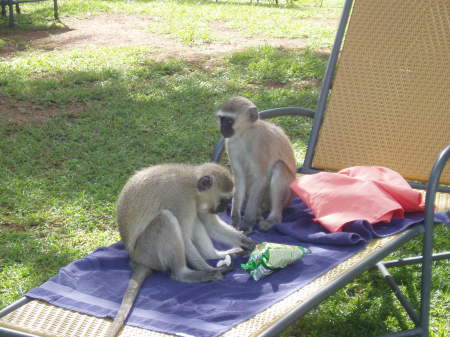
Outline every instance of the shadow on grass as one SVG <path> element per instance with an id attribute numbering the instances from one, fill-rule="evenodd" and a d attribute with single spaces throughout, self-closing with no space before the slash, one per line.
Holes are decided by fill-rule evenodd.
<path id="1" fill-rule="evenodd" d="M 233 95 L 244 95 L 255 101 L 260 109 L 282 106 L 301 106 L 313 109 L 317 98 L 317 88 L 311 87 L 299 88 L 291 85 L 282 71 L 290 69 L 286 66 L 285 56 L 271 50 L 237 54 L 223 70 L 206 72 L 189 63 L 157 63 L 142 59 L 138 51 L 132 50 L 133 60 L 124 59 L 105 67 L 102 57 L 111 60 L 115 58 L 114 49 L 104 55 L 87 51 L 63 55 L 54 59 L 28 59 L 22 68 L 4 67 L 0 82 L 0 90 L 12 100 L 25 100 L 33 104 L 62 107 L 83 102 L 87 107 L 79 114 L 62 113 L 51 118 L 42 125 L 0 125 L 0 132 L 5 136 L 0 143 L 0 186 L 3 192 L 0 196 L 0 256 L 3 269 L 2 286 L 10 289 L 6 301 L 10 302 L 31 288 L 39 285 L 57 272 L 58 268 L 86 254 L 95 247 L 109 243 L 114 232 L 114 204 L 120 188 L 134 171 L 145 166 L 167 162 L 201 163 L 208 160 L 219 134 L 213 112 L 218 103 Z M 392 295 L 384 297 L 388 288 L 370 272 L 365 274 L 352 285 L 331 298 L 287 332 L 283 336 L 308 336 L 335 337 L 370 336 L 410 325 L 405 315 L 398 314 Z M 306 139 L 311 123 L 309 119 L 299 117 L 280 120 L 293 140 Z M 293 77 L 311 73 L 310 78 L 320 77 L 320 55 L 306 54 L 307 60 L 313 59 L 318 62 L 306 62 L 304 69 Z M 281 88 L 265 88 L 264 83 L 275 75 L 287 84 Z M 401 274 L 400 278 L 408 280 L 410 273 Z M 440 246 L 445 247 L 446 241 L 442 235 Z M 275 69 L 267 67 L 271 64 L 278 65 Z M 413 287 L 406 292 L 415 293 Z"/>
<path id="2" fill-rule="evenodd" d="M 150 60 L 138 49 L 120 49 L 88 50 L 66 53 L 53 52 L 0 64 L 0 90 L 12 105 L 16 101 L 24 102 L 25 114 L 33 114 L 33 106 L 51 107 L 52 111 L 61 110 L 41 124 L 24 124 L 0 123 L 0 133 L 4 136 L 0 144 L 0 189 L 0 256 L 2 268 L 0 282 L 7 296 L 1 301 L 10 302 L 55 274 L 59 268 L 84 255 L 97 246 L 110 244 L 115 230 L 115 202 L 120 189 L 131 174 L 142 167 L 167 162 L 199 163 L 208 161 L 219 134 L 213 111 L 225 99 L 234 95 L 245 95 L 255 101 L 261 109 L 290 105 L 300 105 L 313 108 L 317 95 L 315 88 L 268 88 L 251 84 L 242 69 L 228 63 L 225 69 L 204 71 L 200 65 L 179 61 L 157 62 Z M 309 132 L 310 121 L 301 117 L 283 121 L 293 136 L 306 138 L 305 133 Z M 82 112 L 72 113 L 68 107 L 83 104 Z M 267 76 L 267 68 L 261 69 Z M 293 121 L 301 121 L 300 127 Z"/>
<path id="3" fill-rule="evenodd" d="M 31 42 L 47 38 L 53 35 L 59 35 L 70 31 L 72 30 L 60 21 L 55 21 L 53 18 L 53 1 L 51 7 L 51 11 L 45 8 L 39 9 L 35 9 L 30 13 L 14 14 L 14 18 L 15 26 L 11 28 L 9 25 L 9 16 L 0 17 L 0 38 L 4 41 L 3 45 L 0 49 L 0 55 L 8 55 L 18 50 L 23 50 L 27 48 L 30 48 Z M 51 21 L 48 21 L 49 17 L 51 17 Z"/>
<path id="4" fill-rule="evenodd" d="M 364 274 L 354 282 L 339 291 L 320 304 L 317 308 L 310 312 L 281 334 L 280 337 L 313 337 L 346 337 L 377 336 L 389 333 L 395 330 L 412 328 L 410 321 L 403 315 L 399 312 L 393 297 L 389 292 L 388 288 L 378 276 L 375 271 L 371 271 Z M 351 289 L 352 287 L 356 288 L 353 293 Z"/>

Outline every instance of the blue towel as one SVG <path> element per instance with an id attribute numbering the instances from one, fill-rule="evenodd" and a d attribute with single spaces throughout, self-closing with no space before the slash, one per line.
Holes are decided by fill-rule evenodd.
<path id="1" fill-rule="evenodd" d="M 311 249 L 311 254 L 259 281 L 254 281 L 239 265 L 246 262 L 247 257 L 234 260 L 235 270 L 227 274 L 223 280 L 209 283 L 188 284 L 172 280 L 166 275 L 157 272 L 147 279 L 144 284 L 127 321 L 129 325 L 182 336 L 211 337 L 219 335 L 236 325 L 252 317 L 302 287 L 361 249 L 373 238 L 394 234 L 410 226 L 423 220 L 423 214 L 408 214 L 405 219 L 396 219 L 390 224 L 369 225 L 363 221 L 357 221 L 346 225 L 344 233 L 329 233 L 318 224 L 313 222 L 311 211 L 296 197 L 283 214 L 283 223 L 274 227 L 265 234 L 257 230 L 250 236 L 257 242 L 265 241 L 289 244 L 299 244 Z M 57 306 L 98 317 L 114 317 L 117 311 L 131 274 L 128 264 L 128 255 L 122 243 L 119 242 L 108 247 L 100 247 L 87 256 L 60 269 L 59 273 L 43 284 L 27 293 L 26 296 L 46 301 Z M 437 215 L 436 221 L 450 223 L 449 214 L 441 213 Z M 230 221 L 229 212 L 221 216 L 226 221 Z"/>

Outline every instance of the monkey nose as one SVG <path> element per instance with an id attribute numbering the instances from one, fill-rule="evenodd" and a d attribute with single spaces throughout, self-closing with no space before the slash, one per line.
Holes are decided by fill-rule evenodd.
<path id="1" fill-rule="evenodd" d="M 231 199 L 226 198 L 222 198 L 220 201 L 218 208 L 218 212 L 222 212 L 226 211 L 231 201 Z"/>
<path id="2" fill-rule="evenodd" d="M 215 213 L 221 213 L 225 211 L 227 206 L 228 205 L 219 204 L 219 205 L 216 209 Z"/>
<path id="3" fill-rule="evenodd" d="M 224 138 L 229 138 L 233 136 L 234 135 L 234 131 L 232 127 L 231 126 L 227 127 L 223 126 L 221 128 L 221 132 Z"/>

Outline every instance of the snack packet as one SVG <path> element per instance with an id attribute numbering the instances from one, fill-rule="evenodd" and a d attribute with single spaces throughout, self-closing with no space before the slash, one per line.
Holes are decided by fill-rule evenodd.
<path id="1" fill-rule="evenodd" d="M 301 246 L 289 245 L 268 242 L 264 242 L 256 245 L 249 258 L 248 262 L 245 264 L 241 264 L 241 268 L 242 268 L 248 271 L 255 281 L 259 280 L 272 273 L 277 269 L 283 268 L 301 258 L 306 254 L 312 253 L 309 249 Z"/>

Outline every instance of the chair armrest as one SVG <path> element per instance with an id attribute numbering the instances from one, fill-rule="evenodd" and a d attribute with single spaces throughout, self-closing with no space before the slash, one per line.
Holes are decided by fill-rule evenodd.
<path id="1" fill-rule="evenodd" d="M 450 143 L 440 154 L 433 167 L 427 184 L 427 191 L 426 195 L 424 231 L 425 231 L 423 241 L 422 254 L 423 260 L 422 264 L 421 291 L 421 297 L 420 320 L 422 329 L 428 330 L 429 324 L 429 319 L 431 292 L 431 277 L 432 262 L 433 240 L 434 207 L 436 191 L 438 187 L 440 176 L 450 156 Z"/>
<path id="2" fill-rule="evenodd" d="M 441 174 L 447 163 L 450 157 L 450 144 L 443 150 L 442 150 L 431 171 L 428 181 L 426 190 L 425 213 L 425 226 L 427 227 L 432 226 L 434 219 L 434 207 L 436 192 L 439 186 L 439 181 Z"/>
<path id="3" fill-rule="evenodd" d="M 315 111 L 309 109 L 296 107 L 283 107 L 281 108 L 277 108 L 265 110 L 259 112 L 259 118 L 265 119 L 283 116 L 304 116 L 314 118 Z M 211 157 L 211 162 L 219 162 L 224 150 L 225 138 L 221 137 L 215 147 Z"/>

